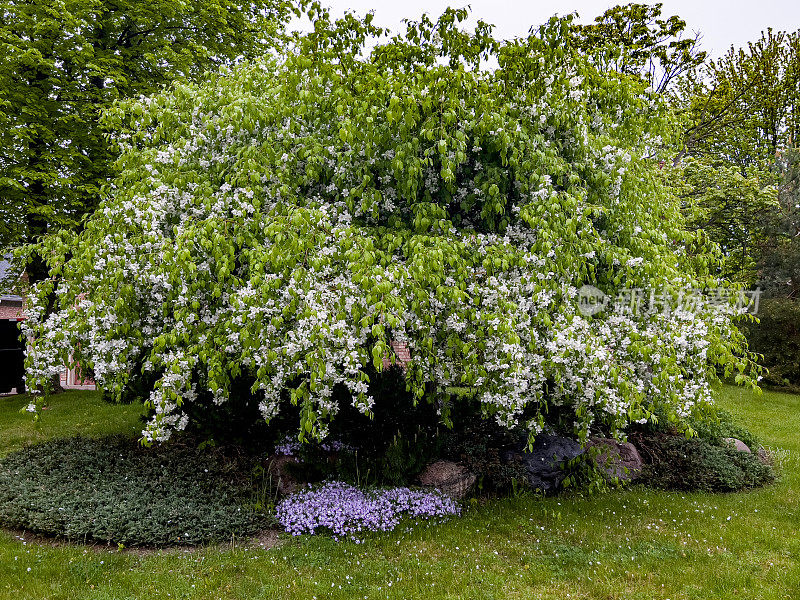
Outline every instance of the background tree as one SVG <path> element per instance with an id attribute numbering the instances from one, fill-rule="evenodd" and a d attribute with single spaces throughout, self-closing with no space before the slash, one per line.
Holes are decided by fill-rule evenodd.
<path id="1" fill-rule="evenodd" d="M 759 265 L 759 282 L 769 296 L 789 298 L 800 302 L 800 149 L 790 148 L 780 153 L 776 166 L 782 178 L 778 185 L 778 198 L 776 218 L 771 221 L 772 226 L 768 232 L 768 243 L 761 253 Z"/>
<path id="2" fill-rule="evenodd" d="M 725 262 L 720 274 L 751 286 L 762 283 L 765 252 L 775 246 L 775 239 L 786 239 L 784 209 L 777 201 L 777 192 L 788 164 L 779 157 L 794 144 L 797 128 L 797 105 L 800 95 L 798 34 L 768 31 L 745 49 L 731 49 L 723 58 L 700 66 L 685 77 L 677 88 L 676 103 L 684 118 L 685 130 L 682 146 L 673 163 L 678 167 L 685 156 L 693 157 L 681 169 L 687 207 L 703 207 L 700 213 L 695 212 L 690 218 L 695 227 L 705 228 L 712 239 L 724 250 Z"/>
<path id="3" fill-rule="evenodd" d="M 629 5 L 610 8 L 591 25 L 575 27 L 578 48 L 589 55 L 603 47 L 597 63 L 604 70 L 641 78 L 655 91 L 664 92 L 681 119 L 684 135 L 672 150 L 671 168 L 665 168 L 665 175 L 682 198 L 687 227 L 704 235 L 721 250 L 712 270 L 719 277 L 753 288 L 759 285 L 770 298 L 761 303 L 762 324 L 746 326 L 752 348 L 761 353 L 772 372 L 765 381 L 800 385 L 800 333 L 795 325 L 800 314 L 795 302 L 800 269 L 797 229 L 796 154 L 800 92 L 800 34 L 769 30 L 742 49 L 731 48 L 722 58 L 709 62 L 698 47 L 699 35 L 682 40 L 685 22 L 678 18 L 660 19 L 661 6 Z"/>
<path id="4" fill-rule="evenodd" d="M 753 167 L 748 168 L 744 177 L 740 167 L 720 160 L 712 161 L 705 157 L 688 157 L 677 164 L 673 176 L 682 199 L 688 227 L 694 230 L 702 230 L 721 249 L 721 261 L 716 272 L 719 277 L 732 281 L 742 283 L 749 288 L 755 287 L 761 279 L 761 258 L 765 249 L 772 244 L 774 233 L 780 222 L 777 193 L 774 173 Z"/>
<path id="5" fill-rule="evenodd" d="M 686 23 L 677 16 L 661 19 L 661 5 L 628 4 L 611 8 L 589 25 L 576 25 L 574 29 L 578 47 L 585 53 L 599 56 L 598 65 L 603 70 L 641 78 L 652 90 L 665 94 L 683 119 L 684 134 L 681 144 L 673 148 L 674 183 L 681 192 L 689 228 L 703 231 L 722 249 L 722 261 L 716 272 L 719 276 L 754 286 L 760 277 L 761 252 L 769 245 L 780 219 L 776 197 L 780 169 L 775 161 L 776 150 L 790 144 L 794 134 L 798 83 L 797 35 L 769 31 L 745 50 L 731 50 L 720 60 L 706 62 L 706 53 L 699 49 L 700 34 L 684 39 Z M 682 162 L 685 156 L 691 156 L 693 160 Z"/>
<path id="6" fill-rule="evenodd" d="M 587 25 L 575 24 L 574 29 L 580 50 L 599 58 L 599 68 L 642 78 L 653 91 L 660 94 L 667 92 L 672 84 L 685 73 L 704 62 L 707 54 L 699 49 L 700 35 L 696 33 L 689 37 L 683 37 L 687 22 L 674 15 L 665 19 L 661 17 L 663 4 L 657 3 L 652 5 L 632 3 L 612 7 L 596 18 L 594 23 Z"/>
<path id="7" fill-rule="evenodd" d="M 695 226 L 703 227 L 725 252 L 721 274 L 753 287 L 760 286 L 764 294 L 759 306 L 759 323 L 748 323 L 743 326 L 751 349 L 763 356 L 764 382 L 771 385 L 800 387 L 800 305 L 798 301 L 798 282 L 800 278 L 800 258 L 797 138 L 800 94 L 800 34 L 768 30 L 744 49 L 732 49 L 719 60 L 710 62 L 686 78 L 682 91 L 688 126 L 678 161 L 687 155 L 693 158 L 681 162 L 687 206 L 705 207 L 690 218 Z"/>
<path id="8" fill-rule="evenodd" d="M 112 175 L 113 141 L 106 138 L 99 122 L 101 111 L 118 99 L 150 94 L 175 80 L 195 81 L 205 70 L 234 62 L 239 56 L 254 56 L 271 47 L 289 12 L 287 3 L 277 0 L 212 0 L 200 2 L 165 0 L 6 0 L 0 3 L 0 199 L 0 248 L 31 241 L 61 227 L 74 227 L 99 204 L 100 190 Z"/>
<path id="9" fill-rule="evenodd" d="M 744 177 L 748 167 L 757 166 L 764 161 L 773 164 L 780 150 L 796 145 L 800 126 L 800 32 L 790 33 L 768 29 L 757 41 L 749 43 L 747 48 L 731 48 L 721 59 L 709 62 L 686 76 L 681 95 L 687 111 L 688 125 L 681 154 L 700 155 L 726 161 L 739 167 Z"/>
<path id="10" fill-rule="evenodd" d="M 796 148 L 781 152 L 777 162 L 777 167 L 782 175 L 778 188 L 778 207 L 772 228 L 768 231 L 767 244 L 761 249 L 758 276 L 764 293 L 759 312 L 759 322 L 744 326 L 750 348 L 763 356 L 762 364 L 769 369 L 764 375 L 765 384 L 800 389 L 800 153 Z"/>

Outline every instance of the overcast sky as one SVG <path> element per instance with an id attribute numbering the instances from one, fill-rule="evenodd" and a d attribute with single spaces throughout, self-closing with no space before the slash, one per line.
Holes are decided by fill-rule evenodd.
<path id="1" fill-rule="evenodd" d="M 556 13 L 562 15 L 578 11 L 581 22 L 590 22 L 609 7 L 626 1 L 612 2 L 604 0 L 414 0 L 368 1 L 364 0 L 322 0 L 322 4 L 330 7 L 336 17 L 349 8 L 362 15 L 374 10 L 376 24 L 399 31 L 403 17 L 415 19 L 424 12 L 437 17 L 447 6 L 460 7 L 471 5 L 473 16 L 494 24 L 496 37 L 507 38 L 525 35 L 532 25 L 539 25 Z M 794 31 L 800 28 L 800 0 L 663 0 L 662 16 L 678 15 L 687 22 L 687 32 L 698 31 L 703 35 L 702 47 L 714 58 L 724 54 L 731 45 L 741 46 L 759 37 L 761 31 L 769 28 Z"/>

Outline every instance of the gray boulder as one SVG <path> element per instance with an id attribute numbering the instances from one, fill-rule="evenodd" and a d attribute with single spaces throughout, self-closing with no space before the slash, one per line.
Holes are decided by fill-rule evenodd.
<path id="1" fill-rule="evenodd" d="M 519 462 L 524 468 L 527 477 L 527 481 L 531 488 L 547 492 L 553 491 L 560 486 L 566 475 L 562 467 L 567 462 L 581 455 L 584 451 L 578 442 L 570 438 L 549 434 L 541 434 L 536 437 L 533 447 L 529 453 L 524 445 L 519 446 L 515 449 L 506 453 L 504 457 L 508 462 Z"/>
<path id="2" fill-rule="evenodd" d="M 622 481 L 631 481 L 637 479 L 641 474 L 643 463 L 641 456 L 633 444 L 608 438 L 591 438 L 588 447 L 598 447 L 599 453 L 592 457 L 599 469 L 610 479 L 618 479 Z"/>
<path id="3" fill-rule="evenodd" d="M 419 476 L 420 483 L 424 486 L 435 488 L 457 500 L 463 499 L 469 492 L 476 481 L 476 475 L 472 473 L 464 466 L 454 462 L 443 460 L 439 460 L 427 466 Z"/>
<path id="4" fill-rule="evenodd" d="M 741 452 L 751 453 L 751 449 L 743 442 L 735 438 L 724 438 L 724 442 L 732 446 L 737 450 Z"/>

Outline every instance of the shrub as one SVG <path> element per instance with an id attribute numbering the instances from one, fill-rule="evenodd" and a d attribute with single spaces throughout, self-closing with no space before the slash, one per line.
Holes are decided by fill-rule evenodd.
<path id="1" fill-rule="evenodd" d="M 123 399 L 134 374 L 143 373 L 154 412 L 143 433 L 147 441 L 163 441 L 210 409 L 227 404 L 250 411 L 244 418 L 270 420 L 294 403 L 298 435 L 322 440 L 332 431 L 344 405 L 331 396 L 346 388 L 346 404 L 369 418 L 387 400 L 368 394 L 369 372 L 394 355 L 393 341 L 405 342 L 411 355 L 404 382 L 429 410 L 431 421 L 447 420 L 449 407 L 439 396 L 451 386 L 469 386 L 493 419 L 535 434 L 547 426 L 565 425 L 581 439 L 598 430 L 617 432 L 659 408 L 682 420 L 695 404 L 709 400 L 716 367 L 748 373 L 749 356 L 734 322 L 736 308 L 697 302 L 696 310 L 606 311 L 589 317 L 581 312 L 579 288 L 589 284 L 613 299 L 623 290 L 671 294 L 716 286 L 701 236 L 686 232 L 678 198 L 664 175 L 677 123 L 667 104 L 629 77 L 610 77 L 572 45 L 571 19 L 554 19 L 523 40 L 493 40 L 486 26 L 468 34 L 461 26 L 467 12 L 450 10 L 437 22 L 425 19 L 369 48 L 373 25 L 351 17 L 334 23 L 324 12 L 315 17 L 315 29 L 281 54 L 237 65 L 197 85 L 177 84 L 156 97 L 126 101 L 105 114 L 122 148 L 118 175 L 99 209 L 75 237 L 65 233 L 45 239 L 36 251 L 46 258 L 52 274 L 33 286 L 26 329 L 33 342 L 26 356 L 29 388 L 48 387 L 52 374 L 71 358 L 92 369 L 100 385 Z M 253 401 L 235 405 L 243 388 Z"/>
<path id="2" fill-rule="evenodd" d="M 703 439 L 657 433 L 647 434 L 637 433 L 630 437 L 641 453 L 645 463 L 640 482 L 660 489 L 714 492 L 731 492 L 760 486 L 773 482 L 775 477 L 771 467 L 762 464 L 754 454 L 740 452 L 730 447 L 716 446 Z"/>
<path id="3" fill-rule="evenodd" d="M 248 479 L 240 474 L 249 472 L 247 459 L 216 449 L 202 451 L 191 445 L 174 443 L 146 450 L 127 438 L 113 437 L 98 440 L 81 438 L 52 441 L 11 454 L 0 461 L 0 521 L 2 525 L 75 540 L 91 540 L 128 545 L 154 545 L 197 544 L 224 540 L 253 533 L 263 523 L 261 518 L 245 505 L 251 493 Z"/>
<path id="4" fill-rule="evenodd" d="M 796 388 L 800 388 L 800 301 L 789 298 L 761 298 L 758 315 L 760 323 L 742 323 L 741 328 L 745 333 L 751 350 L 763 355 L 762 365 L 769 370 L 763 376 L 763 383 L 770 386 Z"/>

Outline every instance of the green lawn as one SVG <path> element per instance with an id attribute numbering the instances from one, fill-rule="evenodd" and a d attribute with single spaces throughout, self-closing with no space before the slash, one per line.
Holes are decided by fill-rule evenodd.
<path id="1" fill-rule="evenodd" d="M 171 550 L 148 554 L 70 546 L 43 545 L 10 533 L 0 533 L 0 599 L 91 598 L 243 598 L 336 598 L 466 598 L 483 599 L 506 598 L 699 599 L 753 599 L 796 598 L 800 589 L 800 512 L 797 505 L 800 488 L 800 396 L 767 392 L 758 399 L 742 389 L 724 388 L 719 402 L 783 456 L 783 477 L 776 485 L 753 492 L 729 495 L 663 493 L 634 488 L 593 497 L 574 495 L 542 500 L 527 495 L 493 502 L 468 510 L 463 518 L 437 525 L 423 525 L 371 537 L 361 544 L 336 542 L 322 537 L 282 538 L 278 546 L 269 550 L 241 544 L 186 552 Z M 39 424 L 31 424 L 13 411 L 22 403 L 0 398 L 0 454 L 25 442 L 54 436 L 138 430 L 137 411 L 132 407 L 108 407 L 93 395 L 73 394 L 56 399 Z"/>
<path id="2" fill-rule="evenodd" d="M 30 413 L 21 412 L 31 401 L 30 395 L 0 397 L 0 456 L 21 449 L 24 445 L 38 443 L 57 437 L 70 437 L 78 434 L 95 437 L 118 433 L 129 434 L 136 437 L 143 428 L 143 423 L 140 419 L 143 409 L 141 404 L 127 405 L 115 405 L 103 401 L 99 392 L 85 391 L 69 391 L 51 397 L 39 421 L 34 422 Z"/>

